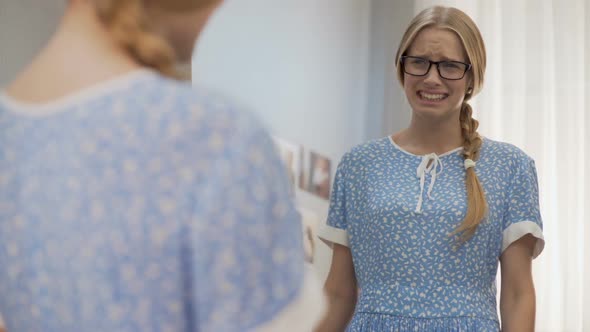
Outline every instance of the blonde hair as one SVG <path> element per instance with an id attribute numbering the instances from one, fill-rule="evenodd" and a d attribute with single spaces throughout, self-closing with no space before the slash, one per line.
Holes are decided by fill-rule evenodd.
<path id="1" fill-rule="evenodd" d="M 141 65 L 152 68 L 169 77 L 180 78 L 180 74 L 176 71 L 175 66 L 178 57 L 171 45 L 162 37 L 155 33 L 149 23 L 148 8 L 154 10 L 163 10 L 180 12 L 208 6 L 219 0 L 92 0 L 95 6 L 98 17 L 107 28 L 116 42 L 137 62 Z"/>
<path id="2" fill-rule="evenodd" d="M 419 32 L 424 28 L 431 27 L 446 29 L 453 31 L 460 39 L 471 67 L 467 77 L 468 81 L 468 86 L 460 112 L 460 123 L 463 140 L 463 155 L 465 159 L 470 159 L 474 161 L 478 160 L 483 138 L 477 132 L 479 122 L 472 117 L 472 109 L 468 102 L 471 98 L 481 91 L 483 84 L 486 65 L 486 54 L 484 42 L 479 30 L 470 17 L 458 9 L 449 7 L 435 6 L 422 11 L 412 20 L 401 40 L 396 56 L 396 63 L 398 80 L 404 85 L 404 74 L 401 65 L 401 56 L 405 55 Z M 471 238 L 486 215 L 488 210 L 487 204 L 483 188 L 475 172 L 475 168 L 471 167 L 466 170 L 467 212 L 463 221 L 451 235 L 460 234 L 461 243 Z"/>

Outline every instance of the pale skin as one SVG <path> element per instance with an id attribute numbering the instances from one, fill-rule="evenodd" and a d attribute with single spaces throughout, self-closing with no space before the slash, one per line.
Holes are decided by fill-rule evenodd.
<path id="1" fill-rule="evenodd" d="M 500 311 L 502 323 L 502 331 L 506 332 L 519 331 L 534 331 L 536 301 L 535 292 L 532 275 L 532 256 L 533 250 L 536 240 L 531 234 L 526 236 L 511 244 L 503 253 L 500 258 L 501 270 L 501 280 Z"/>
<path id="2" fill-rule="evenodd" d="M 463 141 L 459 120 L 460 110 L 466 91 L 471 85 L 471 77 L 468 73 L 462 80 L 446 80 L 440 77 L 434 65 L 425 76 L 418 77 L 404 74 L 404 91 L 412 109 L 412 117 L 409 127 L 391 136 L 393 140 L 403 149 L 417 155 L 423 155 L 431 153 L 442 154 L 462 146 Z M 509 245 L 500 256 L 501 277 L 500 312 L 503 332 L 519 331 L 534 331 L 535 311 L 535 294 L 532 275 L 532 254 L 536 239 L 532 235 L 527 235 Z M 319 332 L 330 332 L 343 331 L 351 320 L 357 300 L 357 283 L 351 251 L 346 246 L 334 244 L 331 267 L 324 288 L 329 304 L 327 315 L 314 331 Z M 449 30 L 436 28 L 425 28 L 417 35 L 408 51 L 407 55 L 424 57 L 433 61 L 450 60 L 468 62 L 464 49 L 458 36 Z M 423 100 L 421 93 L 443 95 L 442 100 L 435 102 Z"/>

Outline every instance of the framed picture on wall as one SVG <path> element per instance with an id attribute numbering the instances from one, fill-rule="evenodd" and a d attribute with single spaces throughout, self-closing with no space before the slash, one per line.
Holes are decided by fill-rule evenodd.
<path id="1" fill-rule="evenodd" d="M 328 200 L 329 198 L 331 186 L 331 163 L 330 159 L 320 154 L 310 150 L 302 159 L 302 171 L 299 180 L 299 187 L 323 199 Z"/>

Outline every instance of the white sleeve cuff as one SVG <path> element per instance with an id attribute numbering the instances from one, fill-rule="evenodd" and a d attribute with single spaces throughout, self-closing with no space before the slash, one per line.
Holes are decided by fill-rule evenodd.
<path id="1" fill-rule="evenodd" d="M 278 331 L 291 332 L 311 331 L 319 322 L 323 318 L 327 305 L 318 276 L 311 265 L 306 264 L 303 284 L 297 297 L 290 303 L 278 314 L 273 319 L 254 329 L 253 331 L 260 332 L 274 332 Z"/>
<path id="2" fill-rule="evenodd" d="M 507 228 L 503 232 L 502 252 L 504 252 L 509 245 L 518 240 L 529 233 L 537 239 L 534 249 L 533 254 L 533 258 L 536 258 L 543 250 L 545 243 L 544 237 L 541 229 L 539 225 L 534 222 L 530 221 L 523 221 L 512 224 Z"/>
<path id="3" fill-rule="evenodd" d="M 332 248 L 334 243 L 336 243 L 344 246 L 349 247 L 349 240 L 347 231 L 342 229 L 337 228 L 324 224 L 320 229 L 318 233 L 318 237 L 325 243 Z"/>

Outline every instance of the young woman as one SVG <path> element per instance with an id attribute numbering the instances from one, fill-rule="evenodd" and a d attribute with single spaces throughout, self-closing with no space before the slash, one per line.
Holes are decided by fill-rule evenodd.
<path id="1" fill-rule="evenodd" d="M 244 331 L 248 330 L 279 331 L 310 327 L 321 306 L 321 291 L 305 275 L 300 220 L 290 200 L 288 180 L 270 138 L 257 121 L 230 102 L 172 79 L 176 63 L 190 61 L 193 45 L 204 24 L 221 1 L 213 0 L 70 0 L 60 26 L 48 45 L 0 96 L 0 308 L 8 331 Z"/>
<path id="2" fill-rule="evenodd" d="M 342 158 L 336 174 L 327 225 L 319 235 L 334 247 L 332 264 L 325 286 L 330 306 L 328 315 L 316 330 L 323 331 L 366 331 L 508 331 L 534 331 L 535 298 L 530 261 L 543 250 L 542 222 L 539 210 L 536 172 L 533 160 L 515 146 L 480 137 L 468 101 L 482 89 L 486 60 L 484 43 L 476 25 L 466 14 L 454 8 L 434 7 L 423 11 L 413 19 L 403 37 L 396 56 L 398 76 L 413 112 L 410 126 L 396 134 L 355 147 Z M 496 312 L 496 274 L 499 263 L 501 267 L 500 321 Z"/>

